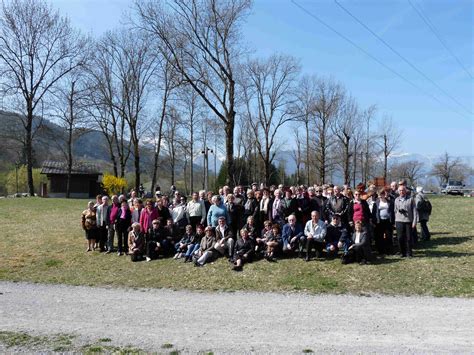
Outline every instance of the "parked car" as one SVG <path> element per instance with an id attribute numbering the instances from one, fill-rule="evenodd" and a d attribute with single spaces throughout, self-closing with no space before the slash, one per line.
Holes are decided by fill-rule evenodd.
<path id="1" fill-rule="evenodd" d="M 463 195 L 464 191 L 463 191 L 465 186 L 462 182 L 462 181 L 453 180 L 449 180 L 447 185 L 443 186 L 441 186 L 441 193 L 453 195 Z"/>

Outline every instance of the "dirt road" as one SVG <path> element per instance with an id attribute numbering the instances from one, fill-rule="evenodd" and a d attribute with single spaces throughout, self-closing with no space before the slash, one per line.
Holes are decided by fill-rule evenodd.
<path id="1" fill-rule="evenodd" d="M 104 288 L 0 282 L 0 331 L 24 331 L 35 334 L 71 333 L 82 339 L 111 338 L 114 345 L 130 345 L 149 351 L 161 351 L 163 344 L 172 343 L 181 353 L 194 353 L 202 351 L 212 351 L 216 353 L 299 353 L 303 351 L 352 353 L 357 352 L 397 353 L 402 352 L 425 353 L 472 353 L 474 349 L 472 333 L 474 326 L 474 300 L 426 297 L 408 297 L 286 294 L 237 292 L 233 293 L 204 293 L 185 291 L 157 290 L 139 290 L 115 288 Z"/>

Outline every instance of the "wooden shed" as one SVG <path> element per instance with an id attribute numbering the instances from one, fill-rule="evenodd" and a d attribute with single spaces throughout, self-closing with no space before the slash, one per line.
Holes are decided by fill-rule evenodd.
<path id="1" fill-rule="evenodd" d="M 70 198 L 91 198 L 96 196 L 100 191 L 100 181 L 99 177 L 103 174 L 96 165 L 82 162 L 74 163 L 71 172 L 70 189 Z M 67 175 L 67 164 L 63 162 L 53 161 L 45 161 L 42 166 L 41 174 L 45 174 L 48 179 L 48 197 L 66 197 Z"/>

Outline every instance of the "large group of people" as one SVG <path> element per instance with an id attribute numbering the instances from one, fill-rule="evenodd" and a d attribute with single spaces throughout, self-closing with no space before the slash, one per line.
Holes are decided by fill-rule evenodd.
<path id="1" fill-rule="evenodd" d="M 189 200 L 174 188 L 168 195 L 157 190 L 154 198 L 141 198 L 142 191 L 131 191 L 129 195 L 97 196 L 96 201 L 90 201 L 86 210 L 82 214 L 82 224 L 87 242 L 87 252 L 96 250 L 109 254 L 115 251 L 119 256 L 129 255 L 132 261 L 144 260 L 149 261 L 164 257 L 171 257 L 193 263 L 199 267 L 222 257 L 227 257 L 233 270 L 241 270 L 244 264 L 256 259 L 265 259 L 273 263 L 280 258 L 301 257 L 305 260 L 340 257 L 343 264 L 357 262 L 363 264 L 373 262 L 376 253 L 380 256 L 393 254 L 398 251 L 402 258 L 413 256 L 413 247 L 418 241 L 417 222 L 421 227 L 421 240 L 430 240 L 430 234 L 427 223 L 431 212 L 431 204 L 424 194 L 422 186 L 415 190 L 407 189 L 406 182 L 402 180 L 381 188 L 371 185 L 367 187 L 361 183 L 353 189 L 349 186 L 322 185 L 286 187 L 282 186 L 260 187 L 254 182 L 246 191 L 243 186 L 237 186 L 233 189 L 226 185 L 216 193 L 204 191 L 193 192 Z"/>

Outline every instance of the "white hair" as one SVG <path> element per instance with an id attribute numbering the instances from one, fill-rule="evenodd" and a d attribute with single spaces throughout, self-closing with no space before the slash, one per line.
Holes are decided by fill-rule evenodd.
<path id="1" fill-rule="evenodd" d="M 417 188 L 416 186 L 416 192 L 418 193 L 422 193 L 423 191 L 423 187 L 422 186 L 418 186 Z"/>

